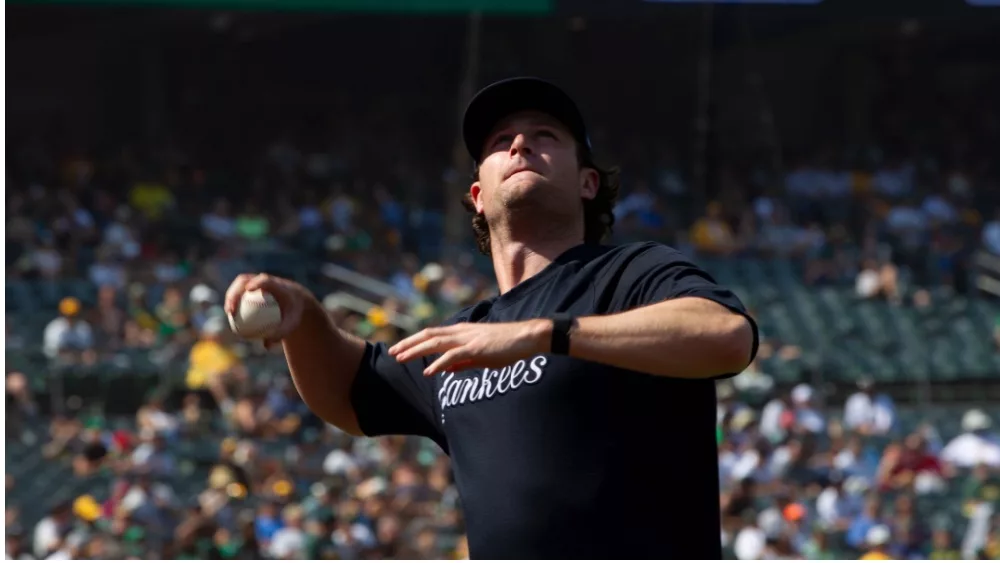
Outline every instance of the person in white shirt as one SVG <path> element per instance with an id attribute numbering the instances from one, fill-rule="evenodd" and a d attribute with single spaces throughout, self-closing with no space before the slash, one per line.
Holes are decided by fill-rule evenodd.
<path id="1" fill-rule="evenodd" d="M 894 405 L 890 397 L 884 394 L 875 394 L 873 381 L 866 378 L 858 382 L 859 390 L 848 398 L 845 405 L 844 420 L 844 425 L 847 429 L 859 432 L 866 435 L 885 435 L 891 430 L 895 422 L 896 416 Z"/>
<path id="2" fill-rule="evenodd" d="M 270 544 L 271 556 L 276 559 L 304 559 L 306 555 L 306 536 L 302 526 L 304 513 L 298 505 L 289 505 L 282 513 L 284 527 L 275 532 Z"/>
<path id="3" fill-rule="evenodd" d="M 43 352 L 50 358 L 56 358 L 61 352 L 74 351 L 83 351 L 93 347 L 93 331 L 87 322 L 78 318 L 81 307 L 79 300 L 72 297 L 67 297 L 62 300 L 59 305 L 60 316 L 50 321 L 44 330 L 43 337 Z"/>
<path id="4" fill-rule="evenodd" d="M 821 492 L 816 501 L 816 508 L 820 524 L 824 529 L 842 531 L 846 530 L 854 516 L 860 513 L 863 506 L 863 501 L 859 496 L 848 493 L 844 487 L 844 476 L 837 471 L 831 477 L 830 484 Z"/>
<path id="5" fill-rule="evenodd" d="M 737 559 L 742 560 L 756 560 L 760 558 L 766 545 L 767 538 L 763 530 L 754 525 L 741 529 L 734 539 L 733 548 Z"/>
<path id="6" fill-rule="evenodd" d="M 48 516 L 39 521 L 34 530 L 32 545 L 32 551 L 37 558 L 45 558 L 60 545 L 62 536 L 68 531 L 72 520 L 72 506 L 68 503 L 62 503 L 54 508 Z"/>
<path id="7" fill-rule="evenodd" d="M 783 414 L 791 408 L 790 399 L 786 394 L 771 400 L 764 407 L 761 414 L 759 425 L 759 429 L 761 434 L 773 443 L 777 443 L 783 440 L 787 433 L 786 429 L 782 426 L 782 420 Z"/>
<path id="8" fill-rule="evenodd" d="M 982 233 L 982 244 L 986 250 L 995 255 L 1000 255 L 1000 210 L 995 215 L 992 221 L 988 222 L 984 227 Z"/>
<path id="9" fill-rule="evenodd" d="M 796 418 L 796 425 L 810 433 L 819 433 L 823 431 L 825 427 L 825 421 L 822 415 L 812 405 L 812 401 L 814 393 L 812 387 L 804 383 L 795 386 L 792 390 L 792 401 L 795 408 Z"/>
<path id="10" fill-rule="evenodd" d="M 962 468 L 969 468 L 982 464 L 995 468 L 1000 467 L 1000 439 L 988 430 L 993 426 L 990 417 L 980 409 L 971 409 L 964 414 L 962 421 L 963 433 L 951 440 L 941 452 L 941 459 L 947 463 Z"/>

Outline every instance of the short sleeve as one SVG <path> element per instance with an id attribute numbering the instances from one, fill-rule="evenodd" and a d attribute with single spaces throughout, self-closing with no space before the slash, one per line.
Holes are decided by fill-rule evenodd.
<path id="1" fill-rule="evenodd" d="M 445 438 L 439 422 L 440 418 L 435 407 L 434 396 L 434 378 L 423 376 L 426 358 L 406 363 L 399 363 L 388 354 L 386 345 L 382 343 L 368 343 L 351 391 L 351 401 L 361 430 L 368 436 L 395 435 L 412 435 L 430 438 L 447 451 Z"/>
<path id="2" fill-rule="evenodd" d="M 677 250 L 661 244 L 648 243 L 638 247 L 634 253 L 626 254 L 606 279 L 606 285 L 610 298 L 606 304 L 606 313 L 621 312 L 671 299 L 683 297 L 698 297 L 714 301 L 747 318 L 753 330 L 753 342 L 751 358 L 755 357 L 759 342 L 758 326 L 738 297 L 730 290 L 720 285 L 706 272 Z"/>

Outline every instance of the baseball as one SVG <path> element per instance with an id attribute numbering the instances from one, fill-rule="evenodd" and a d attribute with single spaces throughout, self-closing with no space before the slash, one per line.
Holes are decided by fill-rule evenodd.
<path id="1" fill-rule="evenodd" d="M 263 339 L 268 338 L 281 322 L 281 313 L 279 305 L 272 295 L 258 290 L 244 293 L 237 308 L 236 313 L 229 315 L 230 326 L 235 334 L 248 339 Z"/>

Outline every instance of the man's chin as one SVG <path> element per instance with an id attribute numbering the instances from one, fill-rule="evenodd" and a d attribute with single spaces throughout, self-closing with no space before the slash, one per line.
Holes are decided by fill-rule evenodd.
<path id="1" fill-rule="evenodd" d="M 536 201 L 544 193 L 545 185 L 536 178 L 528 181 L 511 182 L 510 185 L 505 186 L 502 195 L 502 199 L 506 207 L 510 207 L 530 204 Z"/>

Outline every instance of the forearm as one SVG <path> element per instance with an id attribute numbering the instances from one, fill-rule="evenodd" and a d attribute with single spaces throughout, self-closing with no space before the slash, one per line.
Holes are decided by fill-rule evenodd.
<path id="1" fill-rule="evenodd" d="M 337 328 L 319 302 L 312 297 L 304 308 L 300 325 L 282 341 L 286 358 L 293 381 L 300 395 L 307 405 L 317 416 L 349 433 L 356 435 L 362 435 L 351 402 L 351 387 L 363 357 L 366 345 L 363 340 Z"/>
<path id="2" fill-rule="evenodd" d="M 716 303 L 701 298 L 687 297 L 665 301 L 618 314 L 580 317 L 570 339 L 570 356 L 648 374 L 684 378 L 704 378 L 740 372 L 749 364 L 753 343 L 753 329 L 746 318 Z"/>

